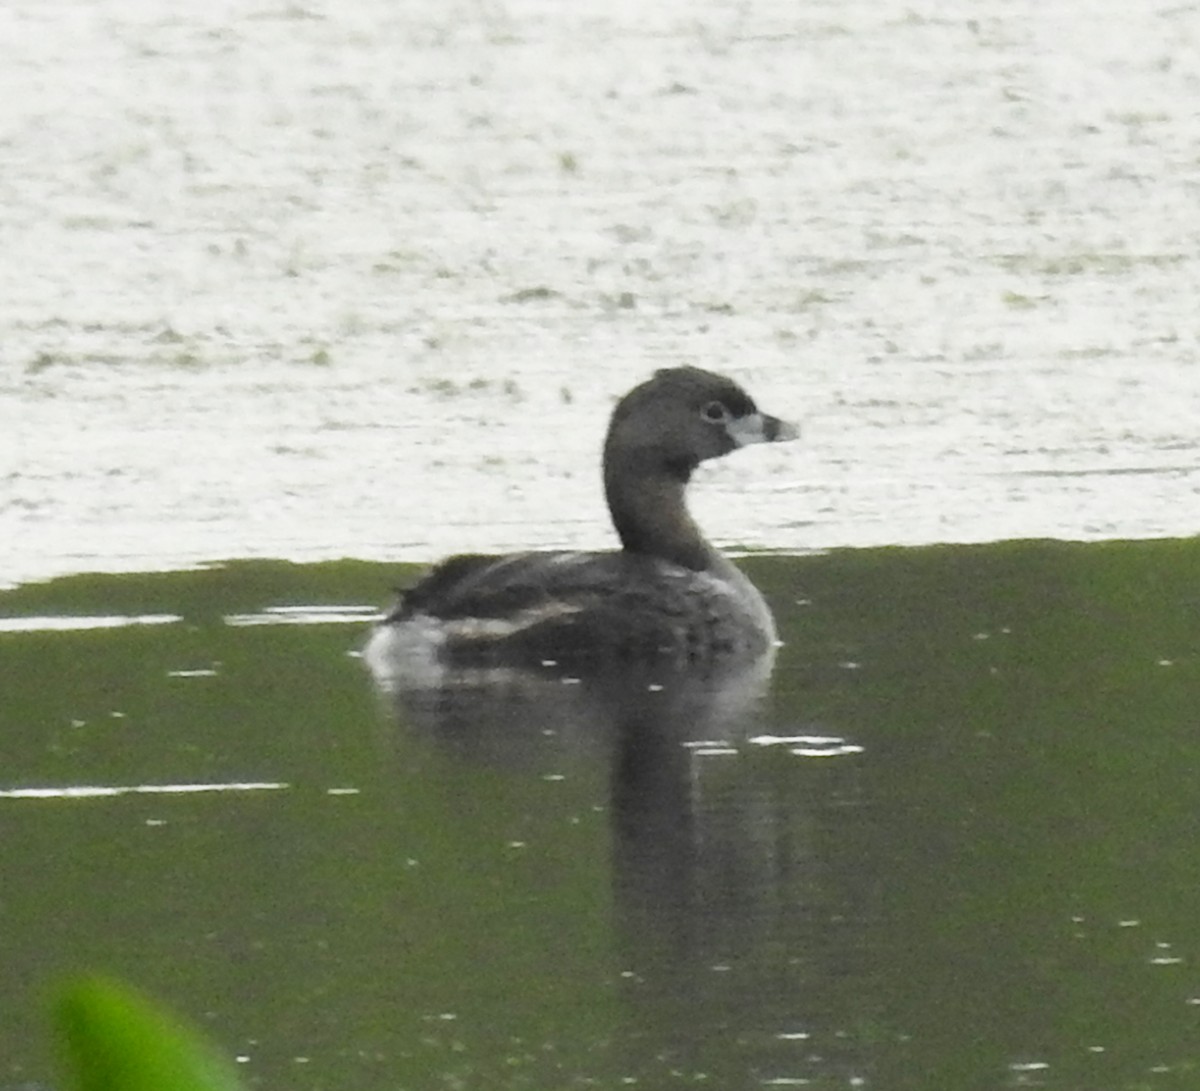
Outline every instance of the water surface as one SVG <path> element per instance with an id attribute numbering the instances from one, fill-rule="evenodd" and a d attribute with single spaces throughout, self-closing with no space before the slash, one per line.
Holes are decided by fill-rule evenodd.
<path id="1" fill-rule="evenodd" d="M 1200 1062 L 1200 900 L 1195 875 L 1200 552 L 1193 541 L 1069 545 L 1041 542 L 755 559 L 748 566 L 778 610 L 784 640 L 766 696 L 718 682 L 547 683 L 488 690 L 485 710 L 468 690 L 405 706 L 374 692 L 356 653 L 373 596 L 406 573 L 382 566 L 245 564 L 162 576 L 72 577 L 0 597 L 4 872 L 1 878 L 0 1076 L 10 1083 L 49 1077 L 37 991 L 53 974 L 89 965 L 124 974 L 197 1016 L 264 1088 L 693 1086 L 1191 1088 Z M 64 618 L 107 617 L 104 628 Z"/>
<path id="2" fill-rule="evenodd" d="M 1192 6 L 990 1 L 924 11 L 904 0 L 584 2 L 434 3 L 352 0 L 333 5 L 227 0 L 198 7 L 148 0 L 57 5 L 11 0 L 0 14 L 0 300 L 0 582 L 79 572 L 169 569 L 226 557 L 429 561 L 453 550 L 606 545 L 596 454 L 611 401 L 658 366 L 692 363 L 734 373 L 775 413 L 803 421 L 804 447 L 730 461 L 708 474 L 703 523 L 720 542 L 783 549 L 1052 537 L 1086 539 L 1183 536 L 1197 531 L 1197 335 L 1200 36 Z"/>
<path id="3" fill-rule="evenodd" d="M 124 974 L 199 1018 L 264 1089 L 623 1086 L 1194 1088 L 1200 1051 L 1196 861 L 1197 547 L 1197 497 L 1200 43 L 1191 6 L 985 1 L 929 13 L 892 0 L 724 2 L 290 5 L 234 0 L 193 8 L 153 0 L 47 5 L 18 0 L 0 11 L 0 585 L 0 742 L 0 1084 L 51 1078 L 36 994 L 55 973 L 89 966 Z M 404 573 L 366 561 L 430 561 L 450 551 L 609 545 L 595 454 L 612 400 L 654 368 L 686 362 L 733 373 L 774 413 L 801 421 L 804 444 L 740 454 L 698 475 L 697 516 L 721 545 L 792 554 L 747 562 L 775 605 L 785 638 L 770 679 L 542 679 L 399 702 L 373 690 L 358 658 L 366 617 Z M 829 553 L 827 548 L 1034 538 L 1089 540 Z"/>

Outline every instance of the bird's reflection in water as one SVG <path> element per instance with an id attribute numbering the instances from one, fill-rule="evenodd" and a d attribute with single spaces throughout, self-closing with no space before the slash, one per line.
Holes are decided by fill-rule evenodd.
<path id="1" fill-rule="evenodd" d="M 464 759 L 500 768 L 545 772 L 583 761 L 608 769 L 615 899 L 621 966 L 613 968 L 639 1016 L 625 1044 L 631 1075 L 661 1068 L 692 1075 L 782 1082 L 819 1077 L 851 1080 L 863 1072 L 852 1023 L 861 1020 L 866 906 L 871 900 L 861 861 L 846 858 L 864 810 L 852 749 L 830 738 L 802 741 L 766 724 L 763 702 L 775 658 L 773 651 L 757 659 L 696 669 L 622 664 L 621 669 L 451 670 L 435 678 L 376 677 L 405 727 L 428 733 Z"/>

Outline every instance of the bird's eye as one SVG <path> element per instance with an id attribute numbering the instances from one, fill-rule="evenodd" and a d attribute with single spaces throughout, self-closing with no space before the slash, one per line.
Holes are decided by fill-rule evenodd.
<path id="1" fill-rule="evenodd" d="M 729 417 L 729 413 L 724 404 L 719 401 L 713 401 L 706 404 L 701 411 L 702 418 L 707 421 L 713 423 L 723 423 L 727 421 Z"/>

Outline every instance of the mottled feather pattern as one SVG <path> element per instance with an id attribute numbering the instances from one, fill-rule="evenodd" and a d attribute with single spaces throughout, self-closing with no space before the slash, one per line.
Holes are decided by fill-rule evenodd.
<path id="1" fill-rule="evenodd" d="M 408 595 L 390 620 L 402 621 L 426 614 L 446 622 L 454 637 L 453 658 L 473 661 L 538 652 L 544 659 L 575 658 L 589 650 L 606 655 L 672 654 L 686 659 L 759 647 L 764 644 L 738 592 L 728 581 L 643 555 L 620 552 L 534 552 L 496 557 L 477 555 L 450 558 Z M 510 632 L 478 622 L 508 618 L 513 623 Z"/>

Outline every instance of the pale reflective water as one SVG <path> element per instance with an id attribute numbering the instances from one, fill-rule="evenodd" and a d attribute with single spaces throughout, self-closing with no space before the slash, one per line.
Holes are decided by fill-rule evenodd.
<path id="1" fill-rule="evenodd" d="M 751 454 L 711 470 L 698 505 L 718 541 L 777 549 L 1031 537 L 1131 538 L 1195 532 L 1197 501 L 1197 338 L 1200 39 L 1191 6 L 989 3 L 925 12 L 892 0 L 827 3 L 434 3 L 358 0 L 328 7 L 236 0 L 192 8 L 151 0 L 83 4 L 8 3 L 0 14 L 0 147 L 3 151 L 0 286 L 0 579 L 10 582 L 74 571 L 163 569 L 223 557 L 430 559 L 455 549 L 604 545 L 609 539 L 595 456 L 611 400 L 658 365 L 689 362 L 734 372 L 774 411 L 803 420 L 805 447 Z"/>

